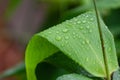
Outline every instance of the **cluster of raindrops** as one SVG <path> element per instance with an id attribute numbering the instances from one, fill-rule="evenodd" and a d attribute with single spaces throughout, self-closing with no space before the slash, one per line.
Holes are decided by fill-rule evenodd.
<path id="1" fill-rule="evenodd" d="M 67 44 L 68 44 L 69 36 L 67 34 L 69 30 L 68 28 L 64 28 L 64 29 L 57 31 L 56 32 L 57 35 L 55 36 L 55 40 L 61 42 L 61 46 L 63 47 L 64 46 Z M 63 32 L 63 36 L 62 34 Z"/>
<path id="2" fill-rule="evenodd" d="M 56 32 L 55 36 L 56 34 L 55 39 L 55 40 L 60 42 L 61 40 L 61 45 L 64 46 L 68 43 L 70 38 L 77 39 L 81 40 L 82 39 L 84 38 L 80 35 L 82 34 L 83 35 L 87 34 L 86 35 L 93 32 L 92 28 L 93 29 L 93 27 L 91 26 L 94 26 L 89 23 L 89 22 L 93 22 L 94 20 L 93 14 L 91 12 L 89 16 L 89 14 L 83 14 L 70 20 L 68 20 L 62 24 L 64 24 L 64 26 L 66 27 L 61 30 L 57 31 Z M 73 27 L 79 30 L 75 30 L 80 32 L 75 32 L 73 28 L 73 32 L 69 34 L 67 33 L 71 31 L 69 30 L 70 26 L 69 28 L 70 24 L 72 26 L 71 29 Z M 91 41 L 84 39 L 86 40 L 82 40 L 81 43 L 81 44 L 86 45 L 84 44 L 89 44 L 90 42 Z M 61 24 L 60 26 L 62 26 Z M 49 33 L 51 33 L 50 31 Z"/>

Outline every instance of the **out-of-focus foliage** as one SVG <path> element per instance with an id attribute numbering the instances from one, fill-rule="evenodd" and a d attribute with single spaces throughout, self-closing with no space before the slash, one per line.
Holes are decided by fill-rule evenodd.
<path id="1" fill-rule="evenodd" d="M 6 18 L 10 17 L 13 13 L 14 15 L 14 10 L 17 9 L 17 8 L 20 4 L 22 1 L 23 0 L 10 0 L 7 8 L 5 16 L 6 16 Z"/>

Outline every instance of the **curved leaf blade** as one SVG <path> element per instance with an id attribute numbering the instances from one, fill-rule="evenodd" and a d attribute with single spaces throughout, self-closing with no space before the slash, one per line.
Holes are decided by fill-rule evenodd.
<path id="1" fill-rule="evenodd" d="M 42 38 L 42 37 L 35 35 L 30 42 L 27 48 L 26 53 L 26 64 L 27 70 L 26 68 L 27 72 L 28 80 L 36 80 L 35 73 L 35 69 L 38 63 L 41 62 L 46 58 L 54 53 L 55 53 L 59 50 L 57 48 L 50 43 L 45 39 Z M 43 43 L 40 43 L 41 42 Z"/>
<path id="2" fill-rule="evenodd" d="M 102 51 L 100 38 L 95 15 L 95 12 L 88 12 L 72 19 L 62 23 L 49 29 L 35 35 L 30 42 L 27 48 L 26 55 L 26 64 L 28 76 L 28 80 L 36 80 L 35 75 L 35 68 L 38 63 L 43 61 L 44 59 L 57 52 L 60 50 L 61 51 L 70 58 L 81 66 L 90 73 L 95 76 L 100 77 L 106 77 L 105 67 L 103 55 Z M 109 67 L 110 74 L 118 68 L 118 65 L 116 55 L 115 47 L 113 38 L 111 34 L 107 28 L 106 28 L 105 24 L 101 21 L 104 41 L 106 41 L 105 46 L 105 50 L 107 54 L 107 59 Z"/>

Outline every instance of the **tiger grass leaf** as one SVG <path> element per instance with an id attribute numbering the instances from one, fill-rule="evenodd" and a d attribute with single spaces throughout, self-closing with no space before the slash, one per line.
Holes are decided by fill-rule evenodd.
<path id="1" fill-rule="evenodd" d="M 36 80 L 35 71 L 35 69 L 38 63 L 42 62 L 44 59 L 50 56 L 59 51 L 61 51 L 71 59 L 81 66 L 87 71 L 93 75 L 97 77 L 106 77 L 106 73 L 104 61 L 101 44 L 98 27 L 97 26 L 96 16 L 94 11 L 90 11 L 72 19 L 64 22 L 58 25 L 48 29 L 33 36 L 33 37 L 29 43 L 26 52 L 26 64 L 28 80 Z M 102 28 L 103 38 L 105 42 L 104 46 L 107 57 L 107 62 L 109 71 L 109 75 L 110 74 L 116 70 L 117 68 L 118 70 L 118 64 L 117 60 L 116 53 L 113 36 L 112 35 L 106 26 L 101 19 L 101 24 Z"/>

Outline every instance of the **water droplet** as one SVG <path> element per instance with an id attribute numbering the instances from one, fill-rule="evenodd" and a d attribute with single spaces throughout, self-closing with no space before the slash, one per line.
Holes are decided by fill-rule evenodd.
<path id="1" fill-rule="evenodd" d="M 75 17 L 74 20 L 75 22 L 78 21 Z"/>
<path id="2" fill-rule="evenodd" d="M 80 27 L 80 30 L 84 29 L 82 28 L 84 27 Z"/>
<path id="3" fill-rule="evenodd" d="M 60 46 L 64 47 L 66 45 L 63 44 Z"/>
<path id="4" fill-rule="evenodd" d="M 50 34 L 53 33 L 49 31 L 48 33 Z"/>
<path id="5" fill-rule="evenodd" d="M 88 40 L 85 41 L 89 44 L 91 42 Z"/>
<path id="6" fill-rule="evenodd" d="M 79 54 L 77 53 L 79 52 L 75 51 L 76 54 Z"/>
<path id="7" fill-rule="evenodd" d="M 82 23 L 86 23 L 85 19 L 84 21 L 83 19 Z"/>
<path id="8" fill-rule="evenodd" d="M 88 29 L 91 27 L 89 26 L 85 27 Z"/>
<path id="9" fill-rule="evenodd" d="M 73 32 L 73 36 L 74 35 L 77 33 Z"/>
<path id="10" fill-rule="evenodd" d="M 65 36 L 66 41 L 68 39 L 70 38 L 67 36 Z"/>
<path id="11" fill-rule="evenodd" d="M 79 24 L 82 22 L 78 21 L 76 22 Z"/>
<path id="12" fill-rule="evenodd" d="M 72 23 L 76 25 L 76 22 Z"/>
<path id="13" fill-rule="evenodd" d="M 74 40 L 76 37 L 77 36 L 73 36 Z"/>
<path id="14" fill-rule="evenodd" d="M 55 39 L 58 41 L 60 41 L 62 38 L 59 36 L 58 35 Z"/>
<path id="15" fill-rule="evenodd" d="M 95 20 L 93 19 L 95 18 L 90 18 L 91 21 Z"/>
<path id="16" fill-rule="evenodd" d="M 80 35 L 76 34 L 77 37 Z"/>
<path id="17" fill-rule="evenodd" d="M 90 16 L 86 15 L 86 19 L 87 18 Z"/>
<path id="18" fill-rule="evenodd" d="M 73 22 L 70 20 L 71 21 L 67 20 L 71 23 Z"/>
<path id="19" fill-rule="evenodd" d="M 90 34 L 92 31 L 93 30 L 89 30 Z"/>
<path id="20" fill-rule="evenodd" d="M 68 29 L 64 29 L 63 31 L 64 33 L 68 32 Z"/>
<path id="21" fill-rule="evenodd" d="M 68 44 L 68 41 L 65 41 L 66 44 Z"/>
<path id="22" fill-rule="evenodd" d="M 89 60 L 87 57 L 86 59 L 87 63 Z"/>
<path id="23" fill-rule="evenodd" d="M 56 31 L 57 34 L 60 32 Z"/>
<path id="24" fill-rule="evenodd" d="M 82 32 L 85 34 L 88 32 L 86 31 Z"/>
<path id="25" fill-rule="evenodd" d="M 104 40 L 105 44 L 107 43 L 106 39 L 105 42 Z"/>
<path id="26" fill-rule="evenodd" d="M 108 49 L 108 51 L 111 51 L 112 50 L 110 46 Z"/>
<path id="27" fill-rule="evenodd" d="M 81 36 L 78 36 L 78 38 L 81 38 Z"/>
<path id="28" fill-rule="evenodd" d="M 98 46 L 98 49 L 100 49 L 100 46 Z"/>
<path id="29" fill-rule="evenodd" d="M 81 42 L 84 44 L 85 44 L 85 41 Z"/>

